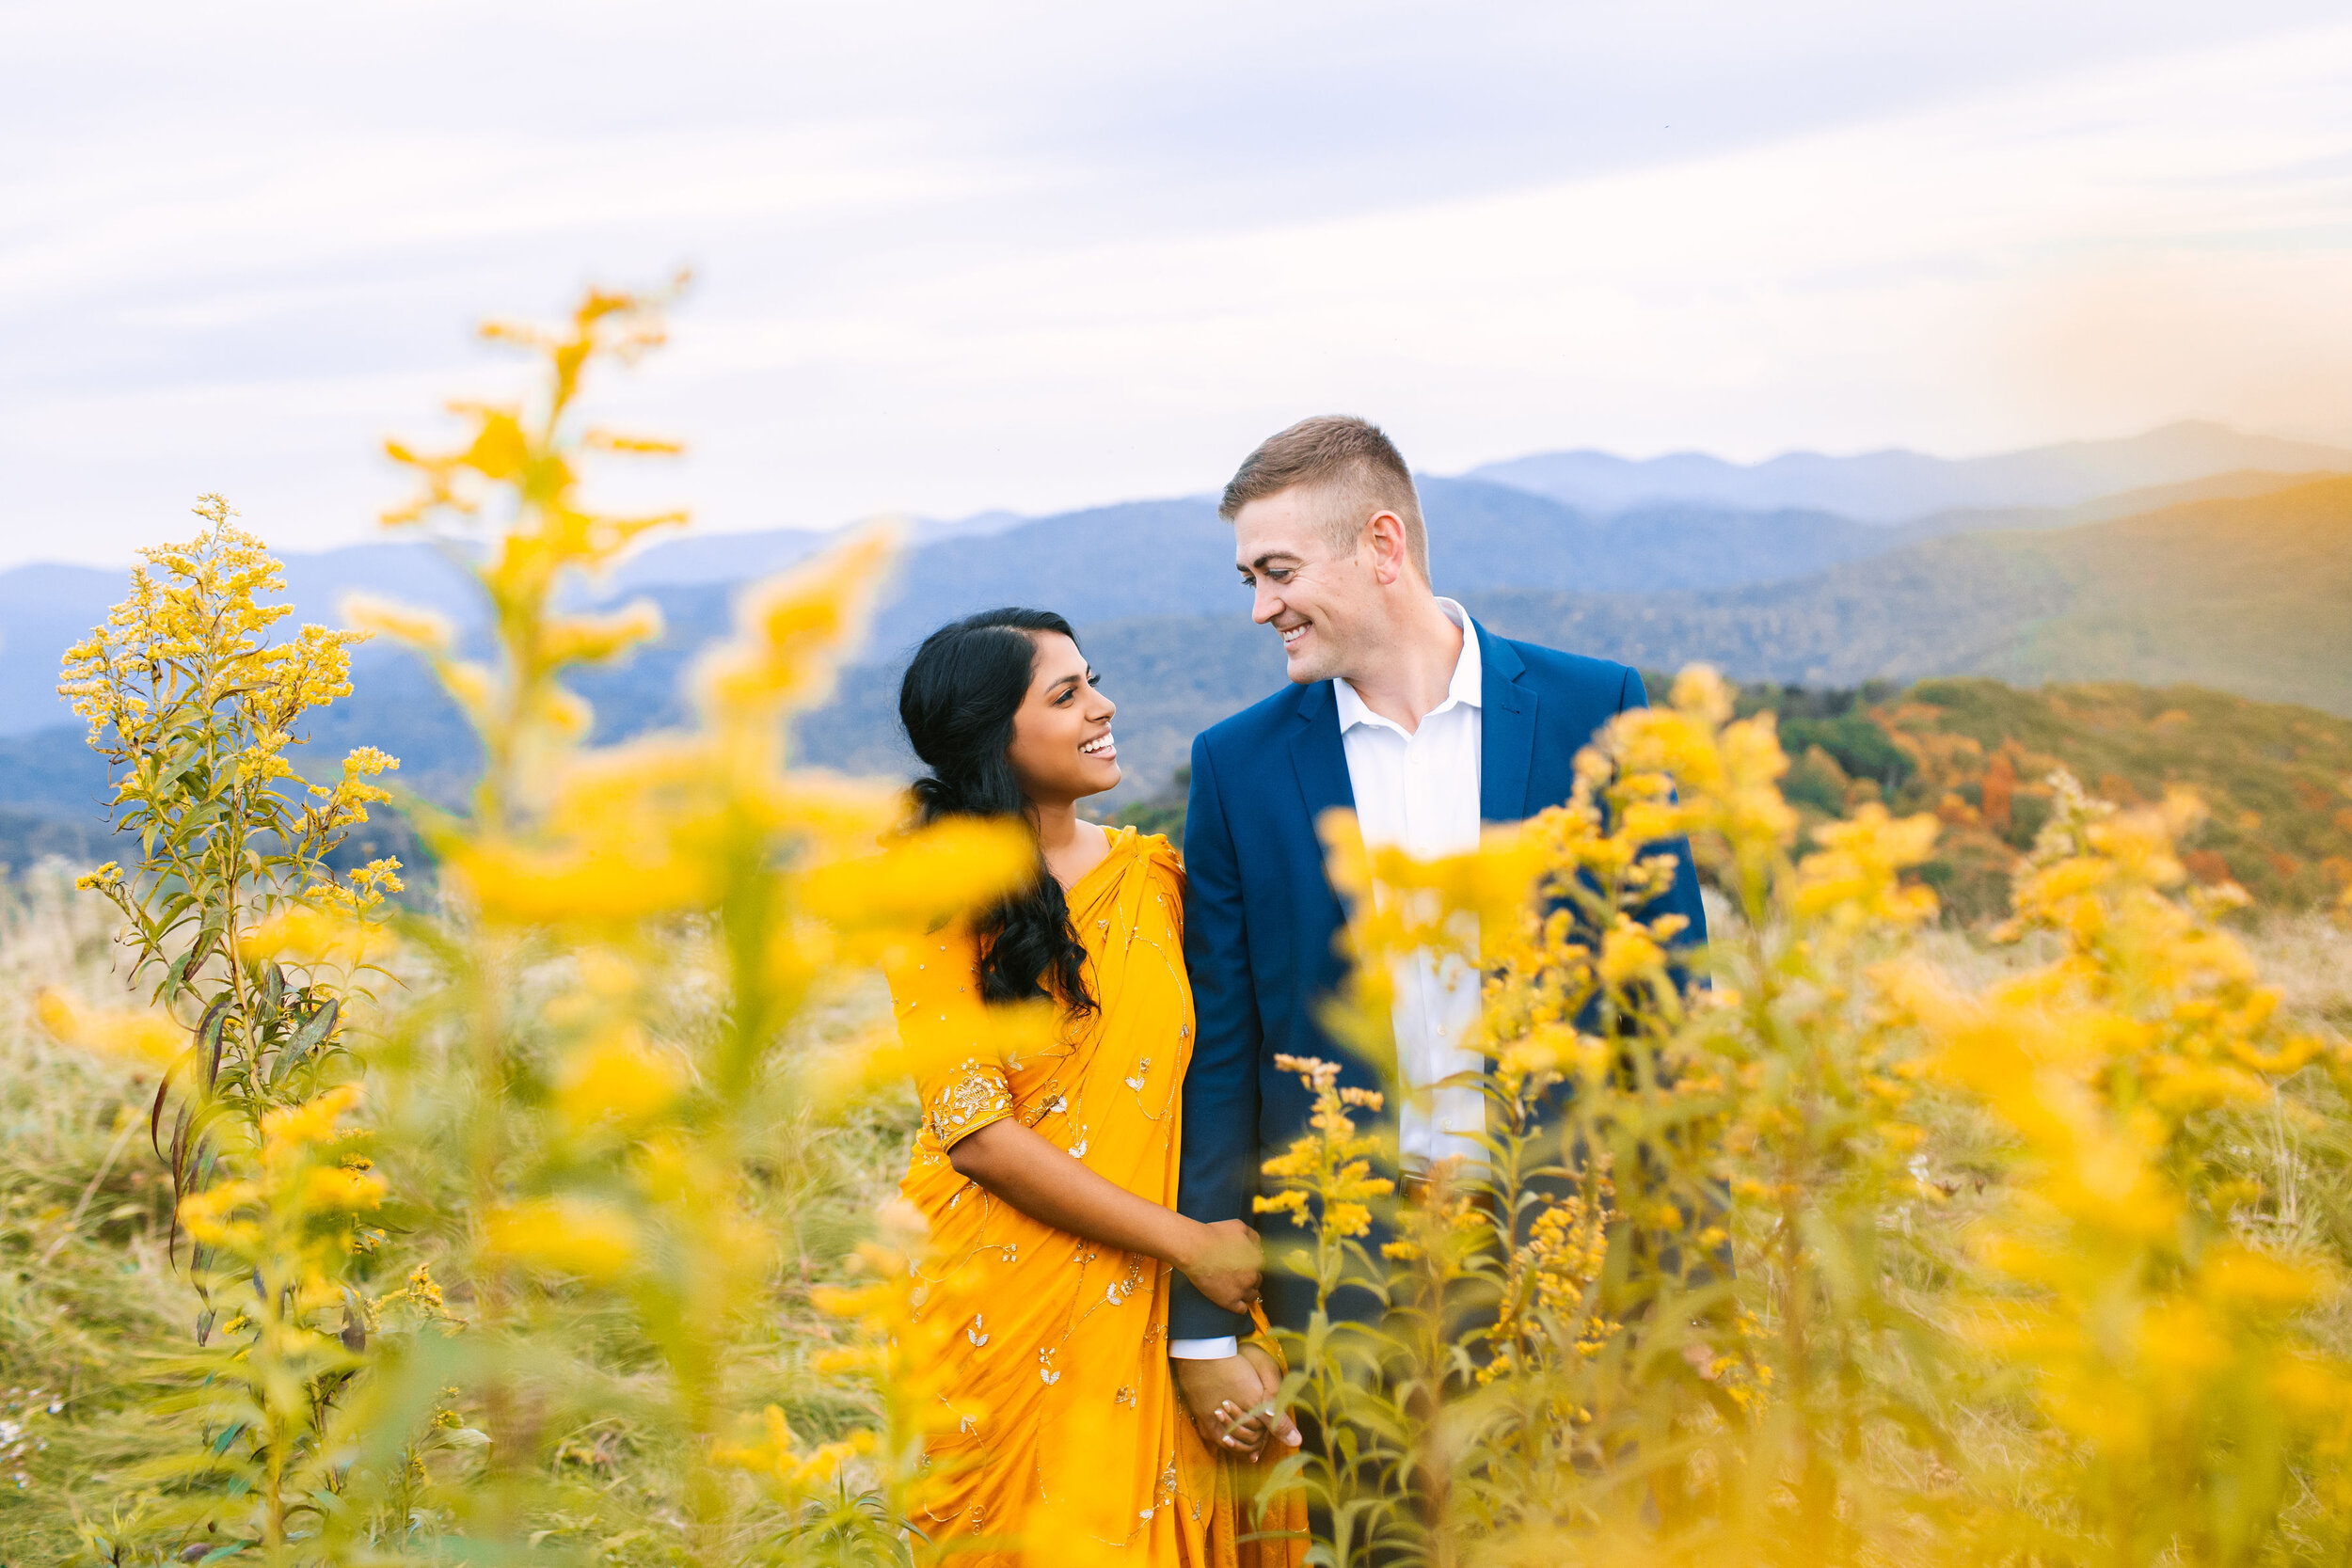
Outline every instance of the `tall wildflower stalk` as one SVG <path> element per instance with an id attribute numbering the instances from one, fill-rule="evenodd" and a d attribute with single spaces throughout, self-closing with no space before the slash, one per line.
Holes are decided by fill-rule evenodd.
<path id="1" fill-rule="evenodd" d="M 1981 1107 L 1999 1128 L 2006 1178 L 1996 1203 L 1963 1235 L 1971 1274 L 1958 1330 L 1974 1349 L 2026 1374 L 2008 1381 L 2032 1406 L 2054 1463 L 2025 1481 L 2032 1511 L 1997 1521 L 2003 1545 L 2120 1563 L 2259 1563 L 2280 1552 L 2280 1516 L 2296 1505 L 2324 1504 L 2338 1551 L 2352 1551 L 2343 1456 L 2352 1427 L 2352 1366 L 2312 1337 L 2323 1310 L 2343 1298 L 2343 1260 L 2265 1238 L 2261 1214 L 2276 1199 L 2233 1152 L 2264 1118 L 2312 1117 L 2278 1085 L 2306 1069 L 2352 1084 L 2352 1053 L 2316 1034 L 2281 1026 L 2277 990 L 2263 985 L 2242 944 L 2218 923 L 2242 895 L 2190 888 L 2172 847 L 2199 810 L 2185 799 L 2129 813 L 2090 800 L 2063 774 L 2053 780 L 2057 806 L 2018 881 L 2007 940 L 2042 940 L 2054 950 L 2049 961 L 1974 997 L 1914 965 L 1895 972 L 1888 984 L 1929 1042 L 1924 1069 Z"/>
<path id="2" fill-rule="evenodd" d="M 397 764 L 373 748 L 351 752 L 331 783 L 306 783 L 288 759 L 306 715 L 349 691 L 347 648 L 360 634 L 305 626 L 284 641 L 268 635 L 292 609 L 266 601 L 283 590 L 283 570 L 216 496 L 196 508 L 207 530 L 187 544 L 145 549 L 128 598 L 66 656 L 62 687 L 110 768 L 116 825 L 137 850 L 80 879 L 119 911 L 132 984 L 147 992 L 149 1010 L 90 1010 L 56 992 L 41 998 L 41 1018 L 56 1035 L 111 1053 L 156 1076 L 149 1130 L 170 1172 L 194 1292 L 196 1350 L 163 1369 L 177 1384 L 165 1411 L 193 1421 L 187 1451 L 146 1469 L 143 1480 L 177 1483 L 139 1516 L 139 1529 L 224 1551 L 254 1547 L 270 1562 L 294 1560 L 303 1542 L 329 1532 L 345 1478 L 333 1451 L 342 1387 L 362 1365 L 371 1325 L 366 1282 L 385 1232 L 367 1222 L 385 1190 L 342 1118 L 359 1096 L 345 1049 L 343 1008 L 367 991 L 388 894 L 402 890 L 398 862 L 384 859 L 340 877 L 327 858 L 388 794 L 372 781 Z M 95 1549 L 115 1556 L 126 1544 L 101 1535 Z"/>
<path id="3" fill-rule="evenodd" d="M 877 1346 L 818 1365 L 772 1329 L 796 1294 L 762 1205 L 805 1180 L 803 1136 L 818 1079 L 801 1023 L 812 1005 L 839 999 L 900 944 L 1020 881 L 1034 854 L 1018 834 L 963 822 L 905 834 L 897 789 L 787 770 L 789 715 L 826 697 L 888 562 L 888 537 L 873 533 L 740 599 L 735 635 L 704 657 L 691 676 L 694 727 L 603 749 L 584 745 L 590 715 L 560 677 L 660 635 L 650 606 L 588 612 L 561 607 L 644 531 L 677 516 L 608 516 L 580 499 L 579 469 L 588 453 L 671 451 L 584 424 L 576 399 L 598 361 L 629 359 L 660 341 L 659 300 L 594 293 L 562 328 L 493 327 L 488 336 L 536 353 L 545 373 L 532 404 L 461 408 L 471 433 L 446 453 L 392 449 L 421 479 L 393 524 L 492 528 L 476 565 L 491 633 L 488 658 L 469 657 L 432 618 L 392 606 L 354 605 L 354 614 L 420 648 L 478 730 L 488 763 L 473 813 L 429 822 L 451 918 L 423 933 L 438 980 L 394 1025 L 401 1142 L 468 1311 L 466 1330 L 420 1349 L 398 1381 L 411 1410 L 449 1384 L 483 1413 L 487 1454 L 446 1494 L 446 1525 L 485 1541 L 592 1541 L 612 1530 L 563 1464 L 577 1434 L 601 1423 L 637 1452 L 663 1451 L 680 1480 L 675 1526 L 643 1517 L 636 1528 L 701 1564 L 904 1555 L 894 1511 L 914 1481 L 900 1356 Z M 884 1422 L 804 1448 L 786 1414 L 834 1377 L 881 1381 Z M 902 1258 L 876 1250 L 866 1261 L 896 1271 L 834 1306 L 851 1320 L 850 1347 L 898 1321 L 886 1304 L 913 1289 Z M 659 1371 L 559 1349 L 619 1336 Z"/>
<path id="4" fill-rule="evenodd" d="M 544 379 L 524 403 L 460 405 L 469 434 L 449 452 L 391 449 L 420 478 L 418 497 L 387 520 L 454 534 L 483 593 L 478 641 L 435 613 L 359 597 L 344 608 L 364 630 L 264 642 L 278 568 L 214 505 L 205 540 L 152 555 L 130 602 L 69 660 L 68 683 L 121 780 L 117 799 L 143 859 L 87 879 L 119 906 L 155 1010 L 100 1012 L 52 997 L 51 1027 L 167 1076 L 157 1113 L 176 1115 L 170 1146 L 210 1346 L 171 1365 L 202 1441 L 149 1476 L 164 1492 L 91 1548 L 104 1561 L 254 1557 L 275 1563 L 551 1554 L 717 1563 L 910 1560 L 927 1550 L 901 1522 L 919 1499 L 937 1359 L 924 1356 L 914 1231 L 817 1267 L 869 1271 L 857 1290 L 811 1288 L 771 1221 L 817 1190 L 810 1132 L 876 1079 L 917 1068 L 888 1039 L 822 1040 L 810 1012 L 850 1000 L 899 947 L 1025 879 L 1035 852 L 1020 832 L 963 822 L 907 832 L 898 790 L 787 769 L 789 715 L 824 698 L 886 567 L 891 542 L 876 533 L 742 597 L 736 630 L 694 669 L 692 728 L 599 749 L 566 677 L 660 634 L 651 608 L 571 609 L 633 539 L 678 515 L 614 516 L 582 499 L 580 468 L 591 455 L 675 450 L 596 429 L 580 415 L 586 376 L 660 342 L 660 299 L 596 292 L 560 327 L 487 330 L 538 356 Z M 479 735 L 487 766 L 469 811 L 412 807 L 440 861 L 439 911 L 391 910 L 399 867 L 385 861 L 338 879 L 326 857 L 374 800 L 389 757 L 357 752 L 335 783 L 306 786 L 283 759 L 304 711 L 347 690 L 345 646 L 373 630 L 403 640 L 431 666 Z M 988 1022 L 1009 1043 L 1038 1032 L 1027 1013 Z M 364 982 L 390 969 L 403 986 L 384 1000 Z"/>
<path id="5" fill-rule="evenodd" d="M 2285 1029 L 2240 948 L 2218 925 L 2228 900 L 2187 891 L 2170 849 L 2188 808 L 2109 816 L 2066 781 L 2005 935 L 2054 949 L 2013 979 L 1972 991 L 1926 960 L 1916 935 L 1936 907 L 1909 873 L 1932 854 L 1937 824 L 1867 808 L 1802 845 L 1776 784 L 1787 766 L 1769 714 L 1735 723 L 1721 683 L 1689 673 L 1665 708 L 1626 715 L 1596 739 L 1569 803 L 1443 862 L 1366 851 L 1343 815 L 1326 824 L 1335 882 L 1349 898 L 1355 980 L 1331 1023 L 1369 1062 L 1387 1062 L 1391 973 L 1410 954 L 1451 955 L 1486 970 L 1486 1158 L 1436 1169 L 1402 1202 L 1382 1194 L 1371 1156 L 1390 1135 L 1359 1123 L 1403 1089 L 1343 1085 L 1331 1063 L 1292 1062 L 1320 1097 L 1310 1135 L 1269 1166 L 1264 1212 L 1286 1212 L 1315 1238 L 1287 1259 L 1317 1280 L 1318 1313 L 1293 1344 L 1291 1387 L 1315 1434 L 1294 1471 L 1321 1504 L 1333 1563 L 2264 1562 L 2352 1544 L 2320 1501 L 2340 1497 L 2345 1365 L 2324 1333 L 2344 1261 L 2263 1239 L 2260 1187 L 2242 1169 L 2247 1117 L 2309 1117 L 2300 1083 L 2346 1067 L 2344 1043 Z M 1678 923 L 1645 913 L 1672 866 L 1648 847 L 1684 833 L 1729 906 L 1708 950 L 1677 954 Z"/>

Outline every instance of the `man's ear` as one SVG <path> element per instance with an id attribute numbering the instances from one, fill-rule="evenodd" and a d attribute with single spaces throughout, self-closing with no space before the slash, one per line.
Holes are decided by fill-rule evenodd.
<path id="1" fill-rule="evenodd" d="M 1407 542 L 1404 523 L 1395 513 L 1385 509 L 1375 514 L 1366 524 L 1365 540 L 1372 553 L 1375 580 L 1383 587 L 1393 585 L 1406 570 Z"/>

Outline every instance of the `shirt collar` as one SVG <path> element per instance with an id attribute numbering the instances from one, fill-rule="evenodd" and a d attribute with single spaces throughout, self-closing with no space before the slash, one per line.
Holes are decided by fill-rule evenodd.
<path id="1" fill-rule="evenodd" d="M 1483 707 L 1483 665 L 1476 626 L 1457 601 L 1439 595 L 1436 601 L 1448 619 L 1463 631 L 1462 646 L 1444 699 L 1431 714 L 1441 713 L 1456 706 Z M 1333 679 L 1337 716 L 1342 733 L 1360 723 L 1368 723 L 1404 734 L 1402 727 L 1370 709 L 1349 681 L 1342 677 Z"/>

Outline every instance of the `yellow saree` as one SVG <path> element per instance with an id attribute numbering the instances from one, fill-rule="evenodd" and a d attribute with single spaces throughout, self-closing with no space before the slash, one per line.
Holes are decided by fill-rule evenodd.
<path id="1" fill-rule="evenodd" d="M 1240 1522 L 1233 1486 L 1183 1412 L 1166 1357 L 1168 1269 L 1157 1260 L 1083 1240 L 1033 1220 L 957 1174 L 946 1153 L 955 1142 L 988 1123 L 1012 1116 L 1104 1177 L 1156 1203 L 1176 1199 L 1182 1083 L 1192 1047 L 1193 1007 L 1182 953 L 1182 869 L 1166 838 L 1119 831 L 1104 860 L 1070 890 L 1068 902 L 1098 1011 L 1064 1022 L 1055 1048 L 1007 1061 L 942 1037 L 977 999 L 977 954 L 968 932 L 946 931 L 889 974 L 896 1020 L 904 1041 L 939 1068 L 917 1082 L 924 1116 L 901 1191 L 930 1222 L 932 1252 L 921 1311 L 955 1313 L 961 1324 L 943 1398 L 961 1418 L 927 1445 L 933 1479 L 921 1528 L 936 1543 L 977 1537 L 949 1560 L 961 1565 L 1102 1562 L 1247 1568 L 1299 1561 L 1303 1542 L 1236 1544 L 1236 1536 L 1263 1527 Z"/>

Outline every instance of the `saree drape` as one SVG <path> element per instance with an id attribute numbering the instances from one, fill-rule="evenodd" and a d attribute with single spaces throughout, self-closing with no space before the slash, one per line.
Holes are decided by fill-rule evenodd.
<path id="1" fill-rule="evenodd" d="M 976 949 L 968 931 L 946 930 L 889 974 L 895 1018 L 903 1041 L 931 1067 L 916 1082 L 924 1116 L 901 1190 L 931 1227 L 921 1313 L 955 1315 L 942 1398 L 955 1420 L 927 1444 L 928 1494 L 918 1524 L 931 1540 L 964 1543 L 947 1560 L 971 1566 L 1110 1562 L 1209 1568 L 1273 1568 L 1303 1560 L 1303 1541 L 1240 1542 L 1238 1536 L 1304 1521 L 1303 1507 L 1287 1505 L 1260 1524 L 1235 1497 L 1248 1484 L 1202 1444 L 1182 1407 L 1166 1356 L 1169 1269 L 1158 1260 L 1084 1240 L 1033 1220 L 956 1173 L 946 1150 L 983 1126 L 1012 1117 L 1101 1175 L 1153 1202 L 1172 1207 L 1176 1197 L 1183 1079 L 1193 1044 L 1194 1016 L 1182 949 L 1183 885 L 1180 863 L 1166 838 L 1120 830 L 1105 859 L 1068 893 L 1096 1012 L 1061 1016 L 1057 1043 L 1008 1060 L 971 1043 L 970 1013 L 979 1001 Z"/>

